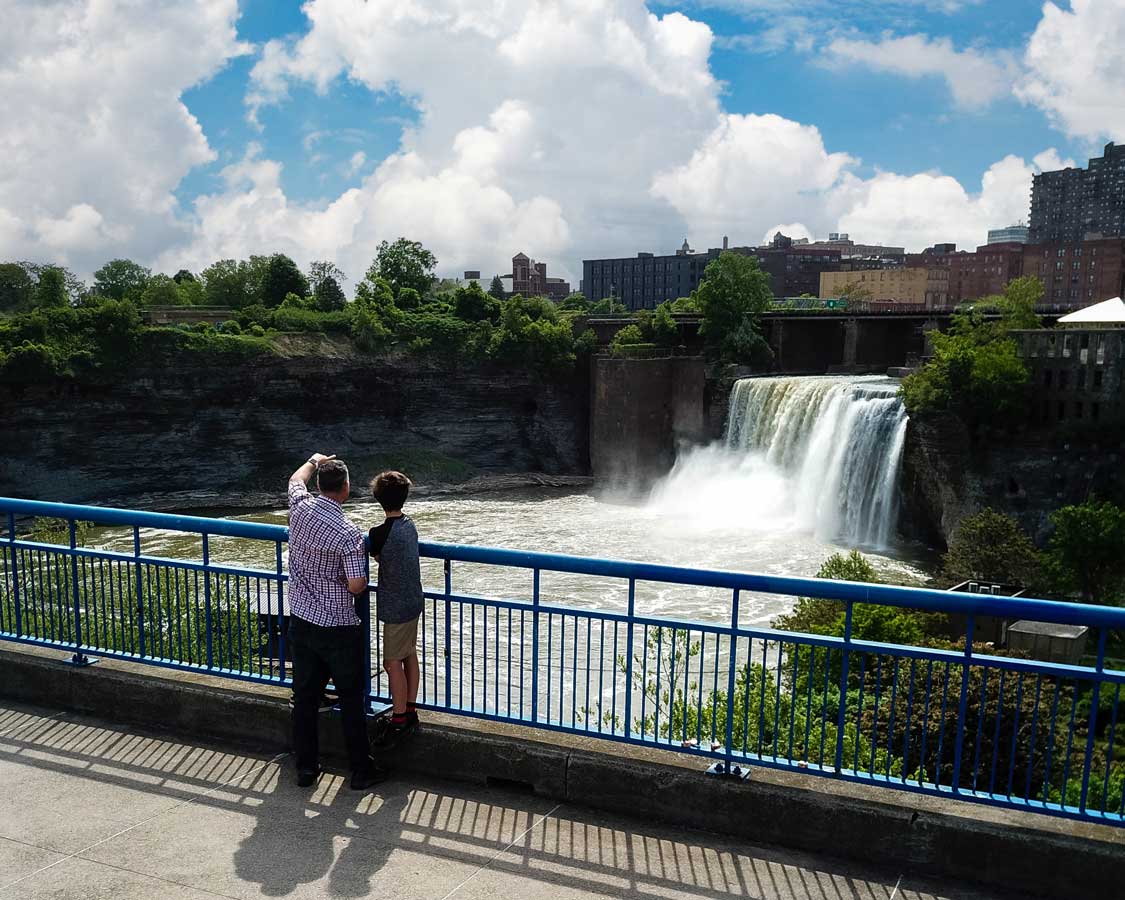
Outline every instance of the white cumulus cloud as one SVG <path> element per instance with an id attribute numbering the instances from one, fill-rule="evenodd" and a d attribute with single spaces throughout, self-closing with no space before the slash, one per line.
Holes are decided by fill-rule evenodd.
<path id="1" fill-rule="evenodd" d="M 1068 10 L 1050 1 L 1044 5 L 1042 17 L 1028 44 L 1024 59 L 1026 73 L 1017 86 L 1017 94 L 1024 100 L 1041 108 L 1059 127 L 1072 136 L 1094 140 L 1106 138 L 1125 142 L 1125 0 L 1071 0 Z"/>
<path id="2" fill-rule="evenodd" d="M 237 0 L 123 0 L 108 2 L 6 0 L 0 9 L 4 25 L 0 43 L 0 227 L 6 256 L 58 261 L 87 272 L 109 256 L 126 253 L 149 259 L 180 230 L 172 192 L 190 169 L 214 158 L 200 125 L 179 99 L 186 89 L 216 73 L 228 59 L 247 50 L 236 38 Z"/>
<path id="3" fill-rule="evenodd" d="M 820 58 L 828 66 L 859 66 L 878 72 L 887 72 L 911 78 L 939 77 L 945 80 L 956 104 L 962 108 L 979 109 L 1010 93 L 1014 77 L 1014 63 L 1009 53 L 974 48 L 956 49 L 949 38 L 917 34 L 897 36 L 888 33 L 875 40 L 848 38 L 837 38 L 829 43 Z"/>

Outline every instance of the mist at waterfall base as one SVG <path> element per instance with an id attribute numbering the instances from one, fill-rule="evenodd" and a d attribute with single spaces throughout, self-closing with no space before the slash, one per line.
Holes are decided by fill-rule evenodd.
<path id="1" fill-rule="evenodd" d="M 772 574 L 812 575 L 830 554 L 856 546 L 839 533 L 855 517 L 816 500 L 828 491 L 859 490 L 859 455 L 835 452 L 838 442 L 818 429 L 845 427 L 854 435 L 844 445 L 868 432 L 857 410 L 837 409 L 833 389 L 855 384 L 854 400 L 867 391 L 887 395 L 893 388 L 866 379 L 790 379 L 818 385 L 805 416 L 793 418 L 801 403 L 795 387 L 784 388 L 782 379 L 755 379 L 758 388 L 736 386 L 734 395 L 775 393 L 767 407 L 775 411 L 785 441 L 768 437 L 769 428 L 746 430 L 735 415 L 723 444 L 689 451 L 645 499 L 625 499 L 603 491 L 524 490 L 451 497 L 412 497 L 406 506 L 424 540 Z M 731 596 L 727 590 L 641 583 L 637 585 L 637 611 L 641 614 L 707 621 L 729 621 Z M 628 588 L 622 580 L 543 572 L 541 586 L 543 601 L 615 611 L 626 609 Z M 454 592 L 526 600 L 532 595 L 530 571 L 457 563 L 452 570 Z M 273 545 L 239 539 L 211 538 L 211 561 L 272 570 L 275 563 Z M 917 579 L 923 575 L 919 558 L 887 539 L 884 546 L 864 551 L 888 581 Z M 167 557 L 201 559 L 198 537 L 142 528 L 144 552 Z M 742 594 L 740 621 L 745 625 L 765 625 L 794 604 L 791 597 Z M 384 519 L 376 504 L 358 497 L 344 507 L 349 518 L 364 530 Z M 127 530 L 106 530 L 99 539 L 103 546 L 132 553 L 132 532 Z M 285 525 L 286 510 L 276 508 L 237 513 L 237 518 Z M 439 562 L 423 560 L 423 580 L 429 588 L 440 592 L 444 577 Z M 820 478 L 811 489 L 801 483 L 805 467 Z M 739 445 L 749 433 L 759 434 L 747 449 Z M 858 520 L 881 522 L 880 515 L 864 516 Z"/>
<path id="2" fill-rule="evenodd" d="M 648 505 L 706 519 L 718 526 L 742 527 L 751 532 L 810 532 L 822 541 L 877 551 L 887 550 L 895 535 L 898 506 L 898 483 L 907 419 L 894 381 L 876 376 L 864 378 L 815 377 L 743 379 L 732 390 L 725 440 L 710 446 L 689 450 L 678 459 L 671 473 L 653 490 Z"/>

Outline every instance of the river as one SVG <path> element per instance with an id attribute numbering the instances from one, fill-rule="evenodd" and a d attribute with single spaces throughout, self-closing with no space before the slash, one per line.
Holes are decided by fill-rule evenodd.
<path id="1" fill-rule="evenodd" d="M 896 540 L 897 482 L 905 420 L 894 382 L 877 378 L 757 378 L 738 382 L 732 392 L 730 421 L 724 441 L 684 452 L 671 472 L 643 498 L 615 494 L 611 485 L 581 492 L 542 489 L 411 500 L 406 507 L 425 540 L 775 574 L 812 575 L 830 554 L 859 547 L 889 582 L 916 582 L 925 577 L 926 553 Z M 727 620 L 730 607 L 729 592 L 703 588 L 647 585 L 638 586 L 638 613 L 701 620 Z M 626 605 L 626 587 L 620 580 L 543 573 L 541 587 L 544 598 L 573 605 L 618 610 Z M 454 591 L 510 598 L 527 598 L 531 591 L 529 572 L 456 563 Z M 255 541 L 212 539 L 211 560 L 269 569 L 274 567 L 274 548 Z M 141 533 L 146 554 L 197 559 L 202 555 L 198 537 L 147 530 Z M 791 598 L 760 595 L 743 597 L 741 623 L 760 626 L 791 607 Z M 377 505 L 358 497 L 345 507 L 352 520 L 365 529 L 383 520 Z M 265 509 L 235 514 L 235 518 L 285 524 L 284 509 Z M 112 549 L 132 551 L 131 534 L 105 530 L 98 542 Z M 436 590 L 442 583 L 440 565 L 424 561 L 424 582 Z"/>

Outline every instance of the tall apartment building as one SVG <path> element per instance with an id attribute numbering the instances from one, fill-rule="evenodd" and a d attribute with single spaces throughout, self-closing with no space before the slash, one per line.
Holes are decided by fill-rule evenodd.
<path id="1" fill-rule="evenodd" d="M 1125 148 L 1111 142 L 1105 145 L 1103 156 L 1090 159 L 1087 168 L 1069 168 L 1035 175 L 1033 179 L 1029 239 L 1031 243 L 1060 242 L 1081 242 L 1089 236 L 1114 237 L 1125 235 Z"/>

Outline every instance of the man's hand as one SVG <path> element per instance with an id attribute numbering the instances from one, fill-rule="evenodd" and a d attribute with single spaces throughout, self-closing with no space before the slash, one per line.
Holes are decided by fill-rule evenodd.
<path id="1" fill-rule="evenodd" d="M 335 455 L 327 455 L 319 453 L 315 453 L 310 456 L 308 460 L 291 475 L 290 479 L 290 483 L 297 481 L 307 484 L 309 480 L 316 471 L 317 467 L 323 462 L 335 459 Z"/>

